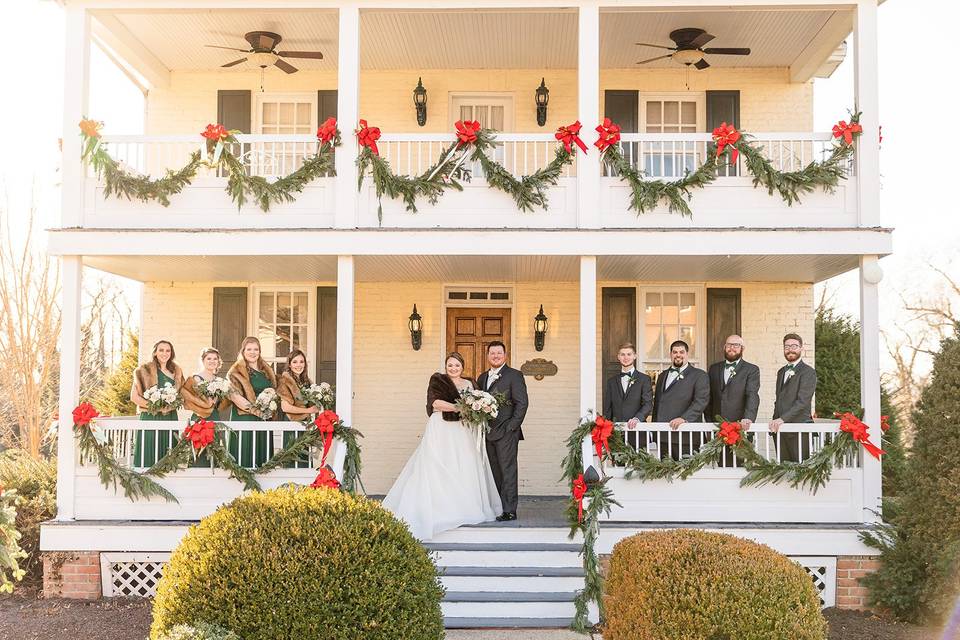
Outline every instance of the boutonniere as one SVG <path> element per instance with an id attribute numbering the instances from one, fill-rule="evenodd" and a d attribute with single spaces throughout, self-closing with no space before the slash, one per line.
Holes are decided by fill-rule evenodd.
<path id="1" fill-rule="evenodd" d="M 628 382 L 627 389 L 631 388 L 637 380 L 637 378 L 633 376 L 631 376 L 628 380 Z"/>
<path id="2" fill-rule="evenodd" d="M 489 375 L 488 379 L 488 383 L 491 384 L 497 380 L 501 377 L 499 373 L 494 373 Z"/>
<path id="3" fill-rule="evenodd" d="M 730 379 L 734 378 L 737 374 L 737 370 L 738 369 L 734 368 L 730 370 L 730 373 L 729 377 Z"/>

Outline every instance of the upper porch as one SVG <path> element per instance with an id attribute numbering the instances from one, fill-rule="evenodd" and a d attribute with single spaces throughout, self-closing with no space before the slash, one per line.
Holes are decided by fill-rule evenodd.
<path id="1" fill-rule="evenodd" d="M 216 13 L 188 2 L 67 2 L 68 47 L 64 155 L 63 228 L 112 229 L 199 228 L 211 229 L 528 228 L 570 229 L 729 228 L 868 228 L 877 226 L 876 9 L 875 2 L 701 2 L 694 8 L 675 2 L 490 2 L 479 8 L 458 1 L 389 3 L 319 3 L 309 10 L 293 2 L 218 2 Z M 205 169 L 167 206 L 104 197 L 102 184 L 80 163 L 75 124 L 88 113 L 90 42 L 102 47 L 145 91 L 144 134 L 103 136 L 111 156 L 136 172 L 157 176 L 180 166 L 205 143 L 198 133 L 212 121 L 242 132 L 233 150 L 247 174 L 272 180 L 290 173 L 317 150 L 316 126 L 328 116 L 337 116 L 344 139 L 335 154 L 335 172 L 311 181 L 295 200 L 263 212 L 255 205 L 236 206 L 225 191 L 227 177 Z M 623 128 L 619 147 L 630 166 L 650 180 L 674 181 L 698 167 L 714 154 L 710 131 L 722 121 L 750 134 L 776 171 L 796 171 L 831 152 L 832 134 L 813 131 L 812 77 L 829 74 L 843 57 L 850 30 L 855 34 L 857 106 L 865 132 L 833 193 L 818 189 L 792 205 L 754 185 L 744 161 L 722 168 L 714 182 L 691 193 L 689 218 L 669 212 L 663 201 L 641 215 L 630 208 L 630 187 L 598 155 L 593 128 L 607 115 Z M 558 144 L 552 132 L 579 119 L 589 152 L 579 154 L 546 191 L 546 206 L 522 212 L 509 195 L 490 187 L 481 167 L 467 165 L 473 178 L 461 192 L 448 188 L 435 205 L 421 199 L 414 214 L 398 199 L 382 198 L 382 211 L 369 175 L 358 190 L 358 144 L 351 132 L 361 118 L 382 129 L 380 152 L 397 175 L 424 175 L 453 140 L 453 122 L 474 119 L 499 133 L 491 155 L 513 177 L 521 180 L 549 163 Z M 685 66 L 668 51 L 635 43 L 671 46 L 670 33 L 693 26 L 715 36 L 698 54 L 710 67 Z M 276 50 L 317 51 L 323 58 L 259 58 L 214 47 L 248 48 L 242 35 L 261 28 L 283 36 Z M 418 114 L 412 95 L 419 82 L 426 90 L 425 108 Z M 709 53 L 710 48 L 749 47 L 749 56 Z M 550 96 L 545 107 L 537 109 L 536 92 L 542 81 Z"/>

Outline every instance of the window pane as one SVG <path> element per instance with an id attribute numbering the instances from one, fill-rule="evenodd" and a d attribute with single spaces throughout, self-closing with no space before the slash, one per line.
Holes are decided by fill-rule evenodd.
<path id="1" fill-rule="evenodd" d="M 306 352 L 306 343 L 305 339 L 306 329 L 304 326 L 292 326 L 291 343 L 294 348 L 299 349 Z"/>
<path id="2" fill-rule="evenodd" d="M 291 294 L 288 292 L 279 292 L 277 295 L 277 323 L 289 323 L 291 320 Z"/>
<path id="3" fill-rule="evenodd" d="M 678 293 L 663 293 L 663 324 L 676 324 L 679 322 L 678 303 Z"/>
<path id="4" fill-rule="evenodd" d="M 288 328 L 282 333 L 285 335 L 278 335 L 276 342 L 276 357 L 285 359 L 288 354 L 290 353 L 291 347 L 290 339 L 288 334 L 289 328 Z"/>
<path id="5" fill-rule="evenodd" d="M 696 324 L 695 293 L 680 293 L 679 297 L 680 301 L 680 309 L 679 322 L 683 324 Z"/>
<path id="6" fill-rule="evenodd" d="M 695 358 L 695 336 L 694 327 L 690 326 L 680 326 L 680 339 L 686 341 L 690 348 L 689 353 L 690 358 Z"/>
<path id="7" fill-rule="evenodd" d="M 661 111 L 662 107 L 662 103 L 658 101 L 651 101 L 646 103 L 646 120 L 647 124 L 656 124 L 658 125 L 662 123 L 662 116 Z"/>
<path id="8" fill-rule="evenodd" d="M 307 314 L 308 312 L 308 294 L 305 292 L 296 292 L 294 296 L 293 322 L 304 324 L 308 322 Z"/>
<path id="9" fill-rule="evenodd" d="M 670 357 L 670 345 L 678 339 L 679 331 L 677 326 L 663 326 L 664 356 L 666 358 Z"/>
<path id="10" fill-rule="evenodd" d="M 468 105 L 460 105 L 460 120 L 465 121 L 473 121 L 473 107 Z"/>
<path id="11" fill-rule="evenodd" d="M 262 106 L 262 122 L 265 124 L 277 124 L 277 103 L 264 103 Z"/>
<path id="12" fill-rule="evenodd" d="M 281 103 L 279 106 L 279 124 L 290 125 L 294 124 L 294 103 Z"/>
<path id="13" fill-rule="evenodd" d="M 663 133 L 679 133 L 681 129 L 677 126 L 664 126 L 662 130 Z"/>
<path id="14" fill-rule="evenodd" d="M 664 124 L 679 124 L 679 102 L 664 102 L 664 113 L 663 120 Z"/>
<path id="15" fill-rule="evenodd" d="M 504 107 L 502 106 L 495 105 L 490 107 L 490 121 L 489 128 L 499 131 L 504 130 Z"/>
<path id="16" fill-rule="evenodd" d="M 646 293 L 645 314 L 645 324 L 659 324 L 661 320 L 661 312 L 660 307 L 661 293 Z"/>
<path id="17" fill-rule="evenodd" d="M 296 106 L 296 123 L 302 125 L 304 124 L 309 125 L 311 121 L 312 103 L 298 103 Z"/>
<path id="18" fill-rule="evenodd" d="M 681 103 L 681 122 L 684 124 L 696 124 L 696 102 L 685 101 Z"/>
<path id="19" fill-rule="evenodd" d="M 264 292 L 260 293 L 259 310 L 259 318 L 262 323 L 274 323 L 274 294 L 271 292 Z"/>
<path id="20" fill-rule="evenodd" d="M 260 336 L 259 336 L 262 348 L 261 353 L 262 358 L 269 361 L 276 357 L 276 348 L 275 343 L 276 337 L 273 328 L 265 325 L 261 325 Z"/>
<path id="21" fill-rule="evenodd" d="M 651 359 L 659 359 L 663 357 L 661 349 L 661 339 L 662 331 L 660 326 L 646 326 L 644 339 L 646 358 Z"/>

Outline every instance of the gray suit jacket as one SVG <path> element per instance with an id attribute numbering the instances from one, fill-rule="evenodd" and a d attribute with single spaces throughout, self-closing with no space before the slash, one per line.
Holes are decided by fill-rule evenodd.
<path id="1" fill-rule="evenodd" d="M 509 433 L 518 432 L 518 440 L 524 440 L 521 426 L 528 408 L 528 395 L 523 373 L 504 364 L 500 371 L 500 375 L 493 383 L 490 389 L 487 389 L 488 370 L 481 374 L 478 378 L 477 385 L 478 389 L 494 394 L 501 393 L 505 395 L 507 404 L 499 408 L 498 417 L 490 422 L 490 429 L 486 439 L 494 442 Z"/>
<path id="2" fill-rule="evenodd" d="M 778 371 L 776 379 L 776 398 L 773 419 L 781 419 L 788 423 L 808 423 L 813 421 L 812 414 L 812 401 L 817 385 L 817 375 L 815 369 L 801 360 L 796 366 L 794 375 L 784 383 L 785 366 Z"/>
<path id="3" fill-rule="evenodd" d="M 643 373 L 634 370 L 632 381 L 624 394 L 620 373 L 606 381 L 604 406 L 602 415 L 608 419 L 617 422 L 625 422 L 636 417 L 640 422 L 644 422 L 651 412 L 652 408 L 652 387 L 650 377 Z"/>
<path id="4" fill-rule="evenodd" d="M 713 421 L 717 415 L 728 421 L 738 421 L 745 419 L 756 421 L 759 407 L 760 369 L 755 365 L 741 359 L 734 370 L 735 374 L 731 376 L 728 382 L 724 383 L 724 361 L 718 362 L 710 366 L 708 373 L 709 377 L 711 401 L 706 414 L 707 421 Z"/>
<path id="5" fill-rule="evenodd" d="M 668 375 L 666 371 L 662 372 L 657 378 L 656 392 L 654 400 L 653 417 L 653 422 L 668 422 L 681 416 L 686 422 L 703 422 L 703 413 L 710 401 L 710 386 L 707 373 L 690 365 L 684 370 L 682 379 L 677 379 L 669 388 L 664 389 Z"/>

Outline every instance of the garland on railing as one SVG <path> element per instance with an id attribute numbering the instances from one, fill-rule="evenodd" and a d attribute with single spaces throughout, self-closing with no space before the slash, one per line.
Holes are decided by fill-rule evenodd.
<path id="1" fill-rule="evenodd" d="M 144 202 L 156 201 L 163 206 L 169 206 L 171 196 L 179 193 L 192 182 L 201 166 L 219 170 L 228 177 L 226 190 L 239 209 L 251 199 L 266 213 L 273 204 L 291 202 L 312 180 L 334 171 L 334 148 L 340 145 L 340 134 L 334 118 L 330 118 L 317 129 L 318 149 L 314 155 L 304 159 L 303 164 L 296 170 L 271 182 L 262 176 L 248 175 L 248 169 L 227 145 L 239 144 L 235 136 L 239 132 L 227 129 L 219 124 L 209 124 L 201 135 L 207 142 L 206 155 L 197 150 L 191 154 L 187 164 L 176 170 L 168 169 L 163 177 L 154 179 L 130 171 L 109 155 L 99 133 L 103 122 L 84 119 L 79 123 L 83 141 L 81 157 L 103 182 L 105 197 L 116 196 Z"/>
<path id="2" fill-rule="evenodd" d="M 579 531 L 584 539 L 581 551 L 586 586 L 576 596 L 576 616 L 571 628 L 582 633 L 589 631 L 587 615 L 589 602 L 595 602 L 603 619 L 603 578 L 595 548 L 600 514 L 610 513 L 613 506 L 621 506 L 606 484 L 610 477 L 602 477 L 592 466 L 584 473 L 582 446 L 585 438 L 590 435 L 602 470 L 603 460 L 609 460 L 626 468 L 625 478 L 635 477 L 643 481 L 661 479 L 671 481 L 676 479 L 685 480 L 697 471 L 717 461 L 727 448 L 731 449 L 742 462 L 747 473 L 741 481 L 740 486 L 786 483 L 795 488 L 803 488 L 815 492 L 829 481 L 834 466 L 841 464 L 846 457 L 855 455 L 860 445 L 871 455 L 878 458 L 885 453 L 870 441 L 867 427 L 855 413 L 846 412 L 835 414 L 840 420 L 839 432 L 815 454 L 802 462 L 775 462 L 764 459 L 744 437 L 741 423 L 718 420 L 716 434 L 691 457 L 678 461 L 671 458 L 661 460 L 645 452 L 632 449 L 622 439 L 614 438 L 614 424 L 601 416 L 586 415 L 571 433 L 566 442 L 567 452 L 561 464 L 564 479 L 568 483 L 571 495 L 566 512 L 571 528 L 570 539 Z"/>
<path id="3" fill-rule="evenodd" d="M 333 411 L 325 411 L 312 422 L 305 421 L 306 431 L 289 445 L 278 451 L 266 462 L 252 470 L 240 466 L 226 448 L 225 435 L 234 432 L 224 423 L 202 420 L 188 424 L 179 440 L 168 452 L 145 471 L 138 472 L 119 463 L 107 443 L 104 431 L 94 420 L 100 415 L 90 403 L 83 403 L 73 410 L 74 429 L 82 458 L 95 461 L 101 482 L 106 487 L 119 485 L 131 501 L 143 498 L 160 497 L 170 502 L 178 502 L 175 496 L 153 479 L 185 469 L 198 456 L 205 453 L 216 466 L 229 472 L 231 477 L 243 483 L 246 490 L 262 490 L 255 476 L 296 461 L 312 446 L 323 447 L 321 466 L 321 474 L 333 475 L 332 469 L 324 466 L 334 436 L 343 441 L 347 449 L 344 465 L 342 486 L 345 491 L 355 494 L 361 468 L 360 451 L 356 438 L 363 436 L 359 432 L 345 425 Z"/>

